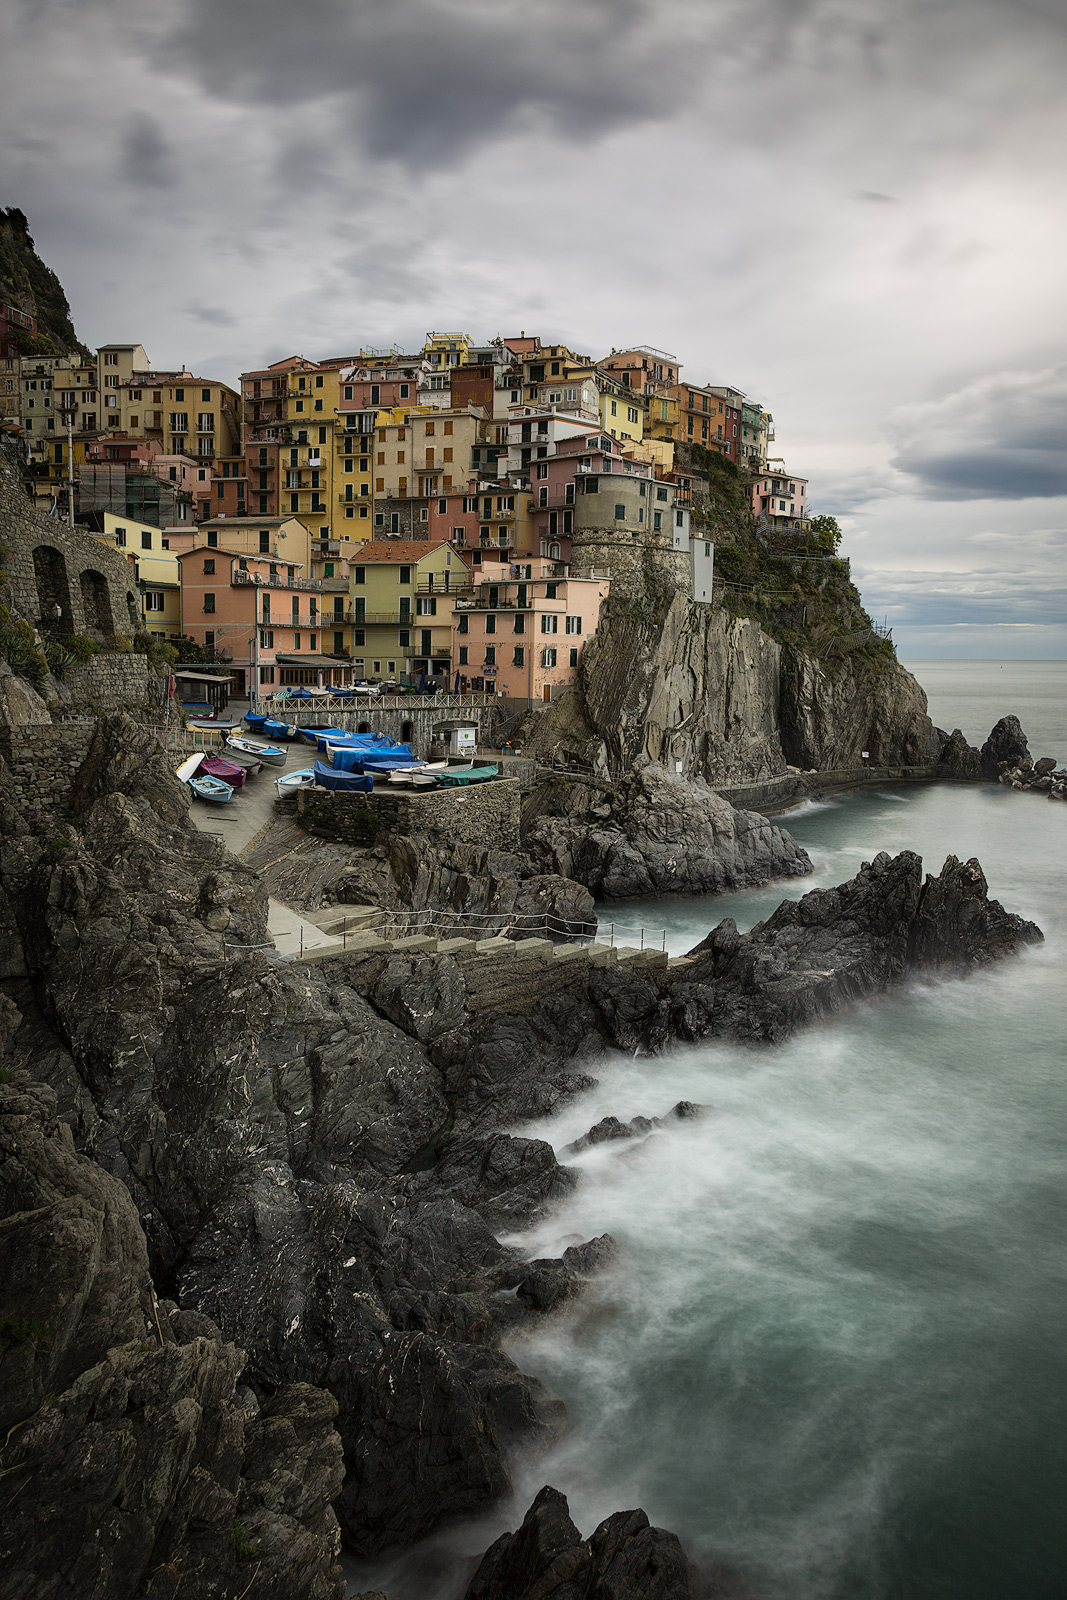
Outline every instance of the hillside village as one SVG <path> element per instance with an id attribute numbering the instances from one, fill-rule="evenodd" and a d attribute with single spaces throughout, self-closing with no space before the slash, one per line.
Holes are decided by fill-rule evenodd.
<path id="1" fill-rule="evenodd" d="M 641 590 L 654 569 L 698 603 L 713 602 L 715 526 L 709 484 L 724 481 L 766 533 L 796 550 L 809 538 L 808 482 L 769 454 L 775 438 L 771 413 L 732 385 L 694 382 L 673 354 L 637 344 L 594 358 L 526 332 L 480 344 L 467 332 L 430 332 L 418 351 L 367 349 L 317 360 L 295 355 L 241 375 L 239 393 L 213 375 L 155 368 L 141 343 L 62 349 L 39 328 L 30 295 L 0 305 L 0 430 L 18 440 L 28 491 L 42 511 L 87 530 L 119 552 L 133 568 L 143 633 L 176 646 L 182 659 L 224 663 L 239 694 L 267 696 L 288 688 L 346 686 L 360 681 L 483 690 L 532 707 L 571 685 L 608 594 Z M 59 604 L 52 631 L 59 640 L 74 624 Z"/>

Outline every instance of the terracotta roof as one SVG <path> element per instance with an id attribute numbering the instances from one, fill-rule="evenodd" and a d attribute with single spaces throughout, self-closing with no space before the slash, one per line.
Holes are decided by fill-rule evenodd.
<path id="1" fill-rule="evenodd" d="M 348 558 L 352 564 L 361 565 L 368 563 L 413 563 L 433 552 L 442 548 L 451 548 L 447 539 L 432 541 L 378 540 L 354 547 Z"/>

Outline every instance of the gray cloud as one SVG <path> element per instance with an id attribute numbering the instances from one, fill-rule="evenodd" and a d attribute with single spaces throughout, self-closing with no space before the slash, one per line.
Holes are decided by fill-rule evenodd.
<path id="1" fill-rule="evenodd" d="M 128 120 L 122 135 L 122 169 L 124 178 L 135 187 L 153 189 L 174 187 L 176 175 L 170 149 L 156 120 L 147 113 L 137 112 Z"/>
<path id="2" fill-rule="evenodd" d="M 544 120 L 554 132 L 572 137 L 600 135 L 622 126 L 673 115 L 700 85 L 698 65 L 686 53 L 687 20 L 699 17 L 685 0 L 662 0 L 656 16 L 646 0 L 539 0 L 537 7 L 513 0 L 307 0 L 298 8 L 277 0 L 231 0 L 222 8 L 210 0 L 189 0 L 169 39 L 153 42 L 159 69 L 169 71 L 178 63 L 217 96 L 290 114 L 294 105 L 321 109 L 330 100 L 330 126 L 357 135 L 361 149 L 378 160 L 392 160 L 425 170 L 448 164 L 502 132 L 518 130 L 531 115 Z"/>
<path id="3" fill-rule="evenodd" d="M 1037 372 L 1006 372 L 987 377 L 937 401 L 910 408 L 901 419 L 893 466 L 919 482 L 928 498 L 940 500 L 1010 500 L 1067 496 L 1067 363 Z"/>
<path id="4" fill-rule="evenodd" d="M 237 319 L 233 314 L 222 308 L 197 304 L 191 304 L 186 307 L 187 314 L 195 320 L 207 325 L 223 327 L 236 325 Z"/>

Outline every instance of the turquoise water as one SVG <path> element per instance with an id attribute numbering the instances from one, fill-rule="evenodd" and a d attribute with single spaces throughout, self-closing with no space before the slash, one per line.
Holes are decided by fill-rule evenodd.
<path id="1" fill-rule="evenodd" d="M 520 1241 L 535 1256 L 608 1230 L 620 1241 L 619 1262 L 579 1304 L 513 1344 L 514 1357 L 565 1399 L 571 1431 L 547 1457 L 519 1462 L 516 1501 L 479 1525 L 453 1531 L 374 1575 L 393 1600 L 443 1600 L 462 1591 L 463 1558 L 518 1518 L 542 1482 L 564 1490 L 583 1533 L 610 1511 L 636 1505 L 681 1535 L 698 1560 L 728 1565 L 759 1600 L 1059 1600 L 1067 1589 L 1067 1081 L 1063 1048 L 1067 967 L 1067 807 L 992 787 L 944 787 L 866 793 L 799 810 L 783 819 L 813 856 L 817 883 L 839 882 L 880 849 L 915 848 L 935 872 L 947 853 L 980 857 L 995 895 L 1046 929 L 1045 945 L 968 980 L 920 983 L 771 1050 L 686 1046 L 657 1059 L 614 1058 L 598 1065 L 599 1086 L 553 1119 L 524 1130 L 562 1147 L 603 1115 L 661 1114 L 682 1097 L 707 1105 L 707 1115 L 631 1146 L 599 1148 L 577 1159 L 585 1181 L 559 1214 Z M 1000 713 L 1016 710 L 1031 734 L 1031 751 L 1067 757 L 1067 666 L 934 663 L 918 666 L 935 721 L 980 742 Z M 643 905 L 644 921 L 669 927 L 668 948 L 685 949 L 727 912 L 747 927 L 781 900 L 782 887 L 706 901 Z M 784 886 L 790 896 L 812 887 L 812 879 Z"/>

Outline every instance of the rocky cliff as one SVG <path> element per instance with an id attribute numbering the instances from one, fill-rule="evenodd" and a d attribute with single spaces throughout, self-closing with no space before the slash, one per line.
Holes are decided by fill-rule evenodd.
<path id="1" fill-rule="evenodd" d="M 788 766 L 823 769 L 859 764 L 862 751 L 878 764 L 924 764 L 936 760 L 942 742 L 927 714 L 925 695 L 915 679 L 888 654 L 856 651 L 822 657 L 796 642 L 780 642 L 757 621 L 720 606 L 697 605 L 676 591 L 661 608 L 608 601 L 595 637 L 585 648 L 580 684 L 530 723 L 527 745 L 542 757 L 560 755 L 611 777 L 626 775 L 640 759 L 656 762 L 723 789 L 783 775 Z"/>
<path id="2" fill-rule="evenodd" d="M 683 964 L 657 969 L 535 962 L 524 986 L 516 952 L 499 974 L 483 957 L 348 955 L 311 970 L 286 965 L 266 945 L 265 892 L 256 874 L 187 822 L 187 799 L 147 730 L 119 717 L 104 725 L 72 787 L 65 817 L 29 826 L 0 768 L 0 907 L 9 1043 L 3 1075 L 13 1095 L 3 1174 L 9 1267 L 1 1309 L 13 1404 L 2 1467 L 19 1472 L 17 1509 L 5 1517 L 7 1592 L 21 1597 L 91 1591 L 105 1600 L 256 1595 L 335 1600 L 335 1532 L 328 1506 L 345 1463 L 335 1510 L 348 1543 L 366 1556 L 421 1536 L 443 1518 L 479 1512 L 509 1488 L 509 1454 L 560 1427 L 560 1407 L 501 1351 L 500 1339 L 525 1317 L 550 1311 L 612 1257 L 607 1239 L 535 1263 L 497 1240 L 570 1192 L 577 1179 L 545 1143 L 506 1132 L 588 1082 L 581 1065 L 606 1047 L 662 1049 L 672 1038 L 770 1039 L 924 970 L 968 970 L 1040 936 L 989 900 L 976 862 L 924 881 L 917 857 L 878 860 L 841 889 L 808 896 L 743 937 L 726 922 Z M 649 1542 L 635 1526 L 623 1541 L 636 1560 Z"/>

